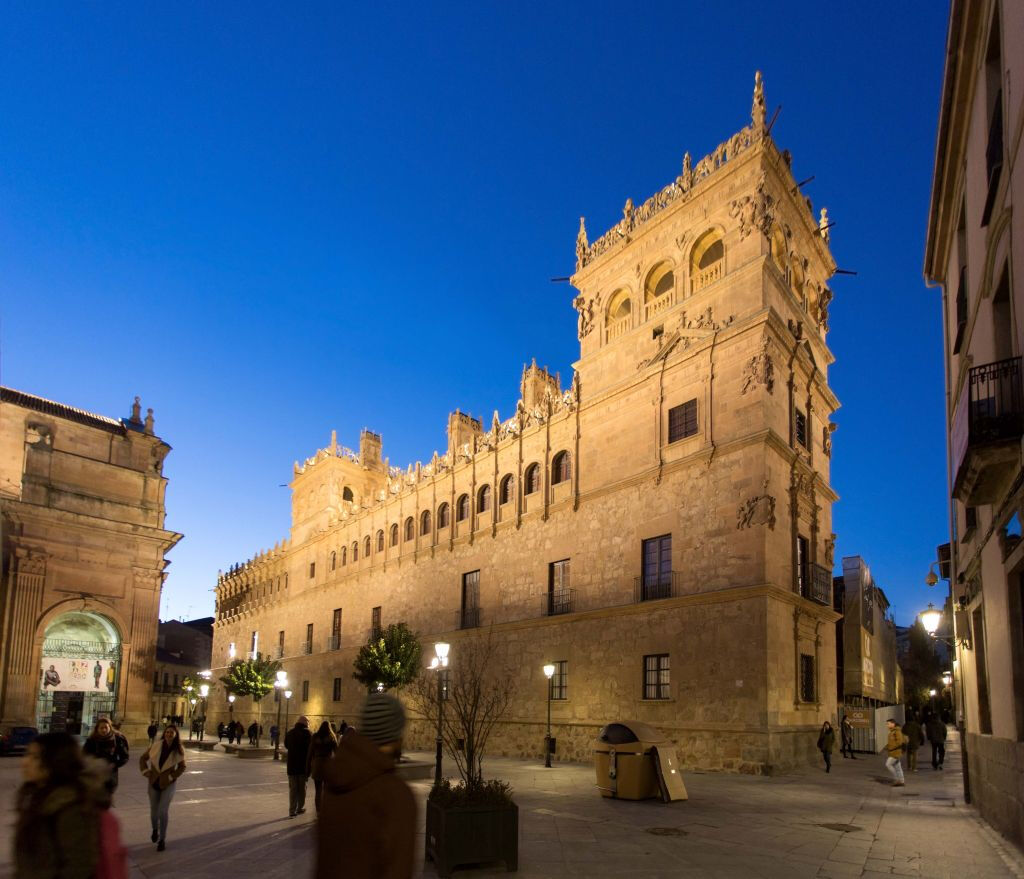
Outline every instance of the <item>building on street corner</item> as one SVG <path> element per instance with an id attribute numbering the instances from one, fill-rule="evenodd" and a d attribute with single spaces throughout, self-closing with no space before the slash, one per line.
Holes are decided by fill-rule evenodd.
<path id="1" fill-rule="evenodd" d="M 99 715 L 111 716 L 131 739 L 143 739 L 149 720 L 160 595 L 167 562 L 164 555 L 182 536 L 164 528 L 166 479 L 161 472 L 170 447 L 154 433 L 152 409 L 143 418 L 137 397 L 130 418 L 114 419 L 4 387 L 0 391 L 0 539 L 3 550 L 0 597 L 0 728 L 27 726 L 86 735 Z"/>
<path id="2" fill-rule="evenodd" d="M 1020 844 L 1024 839 L 1024 566 L 1024 544 L 1020 543 L 1024 487 L 1022 440 L 1024 436 L 1024 378 L 1021 367 L 1024 308 L 1024 216 L 1011 206 L 1024 204 L 1024 175 L 1021 161 L 1024 120 L 1024 4 L 1002 0 L 952 0 L 924 268 L 926 278 L 942 286 L 951 516 L 950 525 L 952 607 L 956 650 L 955 683 L 964 748 L 965 784 L 969 797 L 989 822 Z"/>
<path id="3" fill-rule="evenodd" d="M 404 469 L 389 466 L 379 435 L 364 430 L 357 452 L 332 442 L 293 467 L 290 536 L 218 577 L 213 660 L 216 676 L 232 655 L 261 654 L 282 659 L 294 692 L 289 709 L 312 720 L 351 718 L 363 694 L 350 675 L 356 651 L 382 625 L 404 620 L 429 644 L 444 636 L 455 669 L 463 640 L 492 629 L 518 687 L 511 715 L 494 731 L 494 752 L 523 756 L 541 753 L 548 686 L 541 667 L 551 661 L 552 721 L 558 759 L 590 759 L 596 732 L 609 721 L 634 719 L 653 725 L 673 740 L 686 766 L 762 774 L 812 760 L 822 720 L 836 720 L 835 621 L 832 605 L 832 415 L 839 404 L 828 383 L 828 281 L 834 272 L 826 210 L 815 212 L 796 186 L 789 153 L 778 148 L 768 132 L 761 74 L 757 74 L 750 122 L 704 158 L 682 157 L 679 175 L 641 205 L 627 199 L 619 223 L 592 242 L 581 219 L 576 245 L 575 299 L 580 356 L 570 381 L 533 364 L 523 369 L 516 411 L 482 419 L 457 410 L 448 417 L 446 449 Z M 409 747 L 433 742 L 433 720 L 413 717 Z"/>
<path id="4" fill-rule="evenodd" d="M 170 620 L 159 622 L 155 667 L 153 678 L 152 718 L 161 720 L 167 717 L 180 718 L 186 723 L 193 713 L 182 687 L 185 678 L 200 681 L 200 673 L 210 669 L 211 661 L 213 616 L 187 621 Z"/>

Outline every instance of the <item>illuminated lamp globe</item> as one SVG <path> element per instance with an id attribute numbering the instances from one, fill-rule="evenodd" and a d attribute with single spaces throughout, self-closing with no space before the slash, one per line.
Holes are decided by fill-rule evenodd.
<path id="1" fill-rule="evenodd" d="M 543 666 L 543 671 L 545 675 L 548 679 L 552 678 L 555 671 L 555 667 L 553 663 L 548 663 Z"/>
<path id="2" fill-rule="evenodd" d="M 928 608 L 919 614 L 922 625 L 927 633 L 931 636 L 935 634 L 940 624 L 942 616 L 942 612 L 934 607 L 933 603 L 929 603 Z"/>

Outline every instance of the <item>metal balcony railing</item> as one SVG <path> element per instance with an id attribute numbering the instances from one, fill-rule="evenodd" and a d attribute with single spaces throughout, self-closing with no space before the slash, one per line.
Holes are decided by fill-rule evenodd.
<path id="1" fill-rule="evenodd" d="M 476 606 L 464 607 L 459 613 L 457 620 L 457 628 L 464 629 L 477 628 L 480 624 L 480 608 Z"/>
<path id="2" fill-rule="evenodd" d="M 641 575 L 634 579 L 634 599 L 637 603 L 647 601 L 665 599 L 679 595 L 681 580 L 681 573 L 673 571 L 661 571 Z"/>
<path id="3" fill-rule="evenodd" d="M 383 627 L 379 626 L 371 626 L 368 631 L 367 636 L 367 642 L 379 640 L 382 636 L 383 632 Z"/>
<path id="4" fill-rule="evenodd" d="M 313 645 L 311 641 L 306 641 L 303 645 L 302 651 L 304 655 L 311 655 L 313 652 Z"/>
<path id="5" fill-rule="evenodd" d="M 1024 397 L 1022 393 L 1021 358 L 1017 357 L 971 368 L 968 380 L 969 408 L 968 415 L 968 445 L 1019 439 L 1024 425 Z"/>
<path id="6" fill-rule="evenodd" d="M 543 616 L 550 616 L 573 613 L 575 609 L 576 597 L 576 589 L 569 589 L 551 590 L 542 596 L 542 608 L 541 612 Z"/>
<path id="7" fill-rule="evenodd" d="M 327 650 L 332 651 L 339 650 L 341 645 L 341 636 L 339 632 L 328 636 L 327 643 Z"/>
<path id="8" fill-rule="evenodd" d="M 826 606 L 832 606 L 832 572 L 823 566 L 816 564 L 809 564 L 806 571 L 800 574 L 801 596 Z"/>

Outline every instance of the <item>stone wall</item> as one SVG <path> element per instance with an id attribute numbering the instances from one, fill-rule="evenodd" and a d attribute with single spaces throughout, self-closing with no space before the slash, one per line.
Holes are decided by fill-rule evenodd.
<path id="1" fill-rule="evenodd" d="M 992 826 L 1019 846 L 1024 845 L 1024 743 L 991 736 L 967 733 L 967 748 L 969 779 L 972 803 Z"/>

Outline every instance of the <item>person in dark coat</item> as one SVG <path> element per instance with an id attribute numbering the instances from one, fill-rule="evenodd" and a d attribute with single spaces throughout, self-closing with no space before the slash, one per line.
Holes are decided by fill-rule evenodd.
<path id="1" fill-rule="evenodd" d="M 852 759 L 856 759 L 853 753 L 853 727 L 848 715 L 844 715 L 842 719 L 840 728 L 841 736 L 841 752 L 844 758 L 848 757 Z"/>
<path id="2" fill-rule="evenodd" d="M 835 739 L 835 733 L 829 721 L 825 721 L 818 736 L 817 746 L 823 755 L 826 769 L 826 773 L 830 773 L 832 752 L 834 751 Z"/>
<path id="3" fill-rule="evenodd" d="M 328 762 L 332 757 L 338 745 L 338 741 L 329 722 L 325 720 L 313 736 L 309 750 L 307 765 L 307 777 L 311 776 L 314 782 L 316 811 L 319 815 L 321 805 L 324 771 Z"/>
<path id="4" fill-rule="evenodd" d="M 149 739 L 151 746 L 155 741 L 156 736 L 159 731 L 158 723 L 154 720 L 147 728 L 147 735 Z"/>
<path id="5" fill-rule="evenodd" d="M 221 742 L 223 741 L 226 731 L 226 725 L 222 722 L 218 722 L 217 729 L 218 741 Z"/>
<path id="6" fill-rule="evenodd" d="M 908 718 L 901 728 L 906 741 L 907 770 L 911 772 L 917 772 L 917 761 L 918 749 L 924 742 L 924 737 L 920 723 L 915 712 L 911 711 Z"/>
<path id="7" fill-rule="evenodd" d="M 300 716 L 291 730 L 287 732 L 284 742 L 287 753 L 286 769 L 289 786 L 289 817 L 304 813 L 309 754 L 312 737 L 308 727 L 308 719 L 304 716 Z"/>
<path id="8" fill-rule="evenodd" d="M 945 756 L 945 743 L 948 733 L 947 727 L 937 714 L 931 714 L 926 724 L 926 734 L 932 748 L 932 762 L 933 770 L 942 770 Z"/>
<path id="9" fill-rule="evenodd" d="M 118 785 L 118 770 L 129 761 L 129 746 L 126 738 L 114 728 L 108 718 L 101 717 L 96 723 L 92 732 L 85 742 L 83 750 L 86 754 L 104 761 L 109 767 L 109 774 L 106 784 L 108 792 L 112 796 Z"/>
<path id="10" fill-rule="evenodd" d="M 22 766 L 24 781 L 16 796 L 17 817 L 14 837 L 13 854 L 15 879 L 93 879 L 99 859 L 100 812 L 109 806 L 109 798 L 101 777 L 86 768 L 78 743 L 69 733 L 53 732 L 38 736 L 28 747 Z"/>
<path id="11" fill-rule="evenodd" d="M 405 719 L 401 703 L 388 693 L 371 693 L 364 704 L 359 722 L 361 733 L 348 728 L 333 758 L 325 766 L 323 800 L 318 822 L 315 879 L 334 879 L 338 874 L 338 865 L 343 864 L 347 875 L 373 877 L 377 879 L 411 879 L 415 866 L 416 802 L 409 785 L 395 774 L 396 755 L 400 752 Z"/>
<path id="12" fill-rule="evenodd" d="M 257 737 L 259 728 L 256 722 L 253 722 L 248 729 L 249 744 L 255 746 L 257 742 Z"/>

